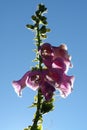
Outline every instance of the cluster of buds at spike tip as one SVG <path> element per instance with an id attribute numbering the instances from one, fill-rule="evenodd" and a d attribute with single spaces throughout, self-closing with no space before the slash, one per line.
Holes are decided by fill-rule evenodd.
<path id="1" fill-rule="evenodd" d="M 13 86 L 15 90 L 18 95 L 21 95 L 22 89 L 26 87 L 26 86 L 32 89 L 32 90 L 36 90 L 41 89 L 41 91 L 47 101 L 49 101 L 52 97 L 55 91 L 59 91 L 60 92 L 60 96 L 64 98 L 68 96 L 71 92 L 73 88 L 74 76 L 69 76 L 67 75 L 67 71 L 68 71 L 70 67 L 72 67 L 71 61 L 71 57 L 68 53 L 67 48 L 65 44 L 61 44 L 61 45 L 57 47 L 53 46 L 52 45 L 48 43 L 44 43 L 44 44 L 40 46 L 39 51 L 40 54 L 42 59 L 42 63 L 44 64 L 45 68 L 41 70 L 33 70 L 26 72 L 26 73 L 21 79 L 17 81 L 13 81 Z"/>
<path id="2" fill-rule="evenodd" d="M 26 26 L 27 28 L 32 30 L 35 31 L 36 30 L 37 31 L 38 28 L 40 38 L 39 40 L 47 38 L 47 37 L 46 33 L 51 31 L 50 30 L 50 29 L 46 27 L 48 23 L 47 22 L 47 17 L 43 16 L 43 14 L 47 12 L 47 8 L 42 4 L 40 4 L 39 3 L 38 8 L 34 15 L 31 16 L 32 19 L 34 23 L 33 25 L 31 24 L 27 24 Z M 38 37 L 35 37 L 35 40 L 38 41 Z M 40 25 L 39 28 L 38 27 L 38 25 Z M 41 42 L 41 41 L 40 40 L 40 42 Z"/>

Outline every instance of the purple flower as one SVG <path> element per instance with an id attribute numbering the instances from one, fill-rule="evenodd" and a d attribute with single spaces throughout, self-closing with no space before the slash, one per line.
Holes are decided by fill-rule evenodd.
<path id="1" fill-rule="evenodd" d="M 43 82 L 44 76 L 44 71 L 43 73 L 39 70 L 35 70 L 33 71 L 29 71 L 25 73 L 23 77 L 19 80 L 17 81 L 13 81 L 12 84 L 15 90 L 15 91 L 18 95 L 19 96 L 23 95 L 22 94 L 22 89 L 26 87 L 26 86 L 32 89 L 33 90 L 37 90 L 39 87 Z"/>
<path id="2" fill-rule="evenodd" d="M 44 78 L 44 73 L 43 73 L 39 70 L 33 70 L 35 71 L 31 71 L 29 75 L 27 77 L 26 81 L 26 85 L 30 88 L 34 90 L 37 90 L 42 83 Z"/>
<path id="3" fill-rule="evenodd" d="M 55 58 L 60 57 L 66 61 L 69 61 L 70 63 L 71 57 L 68 53 L 67 48 L 68 47 L 64 44 L 61 44 L 61 45 L 57 47 L 53 46 L 52 46 L 54 53 L 54 59 L 57 59 Z"/>
<path id="4" fill-rule="evenodd" d="M 74 77 L 75 76 L 70 76 L 66 75 L 66 74 L 68 70 L 70 66 L 71 68 L 71 58 L 69 54 L 68 53 L 66 45 L 63 44 L 58 47 L 51 46 L 51 44 L 47 43 L 45 43 L 40 47 L 39 52 L 42 58 L 43 63 L 45 64 L 47 68 L 45 69 L 39 70 L 35 70 L 26 72 L 24 76 L 19 80 L 17 81 L 13 81 L 13 83 L 12 83 L 16 93 L 20 96 L 22 93 L 22 89 L 26 87 L 26 86 L 32 89 L 33 90 L 41 89 L 41 91 L 44 96 L 46 100 L 50 100 L 52 97 L 55 90 L 58 90 L 60 92 L 60 96 L 63 97 L 67 97 L 71 92 L 73 87 Z"/>
<path id="5" fill-rule="evenodd" d="M 54 85 L 56 81 L 58 84 L 62 82 L 63 73 L 64 73 L 61 69 L 53 68 L 50 69 L 48 69 L 48 71 L 46 75 L 46 81 L 49 82 L 49 83 Z"/>
<path id="6" fill-rule="evenodd" d="M 51 45 L 52 44 L 46 43 L 44 43 L 40 48 L 39 50 L 41 55 L 44 60 L 46 59 L 50 59 L 51 60 L 53 58 L 54 54 L 53 49 Z"/>
<path id="7" fill-rule="evenodd" d="M 18 95 L 19 96 L 21 96 L 22 92 L 22 89 L 26 87 L 26 81 L 27 77 L 30 73 L 30 71 L 29 71 L 26 73 L 25 74 L 21 79 L 17 81 L 13 81 L 12 84 L 15 91 Z"/>
<path id="8" fill-rule="evenodd" d="M 68 68 L 72 66 L 71 63 L 71 56 L 68 54 L 67 47 L 65 44 L 63 44 L 58 47 L 51 46 L 51 44 L 47 43 L 45 43 L 40 47 L 39 52 L 42 58 L 43 62 L 48 68 L 53 68 L 51 67 L 56 68 L 60 68 L 64 70 L 66 73 L 68 70 Z"/>
<path id="9" fill-rule="evenodd" d="M 15 92 L 19 95 L 17 96 L 21 96 L 22 92 L 22 89 L 26 87 L 26 86 L 32 89 L 33 90 L 37 90 L 39 88 L 41 89 L 42 93 L 45 97 L 46 100 L 50 100 L 52 98 L 53 94 L 54 91 L 57 90 L 60 92 L 61 97 L 65 97 L 69 95 L 71 92 L 73 87 L 74 77 L 72 76 L 67 76 L 62 69 L 56 68 L 51 68 L 49 69 L 43 69 L 42 71 L 38 70 L 30 71 L 26 72 L 24 76 L 19 80 L 17 81 L 13 81 L 13 83 L 12 84 L 15 90 Z"/>
<path id="10" fill-rule="evenodd" d="M 44 82 L 41 87 L 41 91 L 47 101 L 48 101 L 52 98 L 53 94 L 53 93 L 55 90 L 55 88 L 47 82 Z"/>
<path id="11" fill-rule="evenodd" d="M 17 81 L 13 81 L 12 84 L 15 90 L 15 92 L 19 95 L 17 96 L 21 96 L 22 92 L 22 89 L 26 87 L 26 86 L 34 90 L 37 90 L 41 81 L 41 76 L 42 78 L 41 73 L 40 71 L 29 71 L 25 73 L 23 77 L 19 80 Z"/>
<path id="12" fill-rule="evenodd" d="M 75 79 L 74 76 L 69 76 L 64 73 L 61 69 L 54 68 L 50 68 L 52 69 L 49 69 L 48 74 L 47 72 L 45 79 L 46 77 L 45 81 L 55 88 L 57 90 L 60 92 L 60 96 L 64 98 L 65 97 L 66 97 L 72 92 L 74 80 Z"/>
<path id="13" fill-rule="evenodd" d="M 73 84 L 75 79 L 74 76 L 70 76 L 64 75 L 63 77 L 63 81 L 62 82 L 58 87 L 59 93 L 60 91 L 60 96 L 64 98 L 66 97 L 72 92 L 73 88 Z"/>
<path id="14" fill-rule="evenodd" d="M 59 57 L 60 58 L 56 58 L 54 61 L 53 59 L 52 68 L 56 68 L 61 69 L 64 71 L 66 71 L 66 66 L 63 59 Z"/>
<path id="15" fill-rule="evenodd" d="M 51 67 L 52 63 L 53 55 L 54 57 L 53 49 L 51 45 L 52 44 L 47 43 L 45 43 L 40 47 L 39 52 L 42 58 L 43 62 L 48 68 Z"/>

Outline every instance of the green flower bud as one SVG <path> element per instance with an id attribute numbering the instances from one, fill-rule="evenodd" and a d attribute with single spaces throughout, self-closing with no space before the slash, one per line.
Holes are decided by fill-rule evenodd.
<path id="1" fill-rule="evenodd" d="M 32 29 L 33 31 L 34 27 L 35 26 L 28 24 L 25 26 L 29 29 Z"/>

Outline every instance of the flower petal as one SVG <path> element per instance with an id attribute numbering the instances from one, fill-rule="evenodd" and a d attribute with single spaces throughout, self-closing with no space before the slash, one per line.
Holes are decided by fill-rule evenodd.
<path id="1" fill-rule="evenodd" d="M 64 72 L 66 69 L 66 64 L 65 64 L 63 59 L 59 57 L 60 58 L 56 58 L 54 61 L 53 59 L 52 68 L 58 68 L 63 70 Z"/>
<path id="2" fill-rule="evenodd" d="M 55 90 L 55 88 L 47 82 L 43 82 L 45 83 L 41 86 L 41 91 L 43 95 L 44 95 L 46 100 L 48 101 L 52 98 L 53 94 L 53 93 Z"/>
<path id="3" fill-rule="evenodd" d="M 66 97 L 72 92 L 74 80 L 75 79 L 74 76 L 68 76 L 64 75 L 63 80 L 64 81 L 60 84 L 59 88 L 60 94 L 61 97 L 65 98 Z"/>
<path id="4" fill-rule="evenodd" d="M 43 78 L 41 71 L 39 70 L 33 70 L 35 71 L 31 71 L 29 75 L 27 77 L 26 81 L 26 85 L 30 88 L 34 90 L 36 90 L 40 87 L 39 86 L 43 80 L 42 76 Z"/>
<path id="5" fill-rule="evenodd" d="M 59 64 L 61 58 L 62 64 L 62 65 L 65 64 L 66 66 L 66 70 L 65 71 L 67 72 L 69 67 L 72 67 L 71 60 L 71 56 L 68 54 L 67 47 L 65 44 L 61 44 L 61 45 L 57 47 L 53 46 L 50 46 L 52 45 L 48 43 L 44 43 L 40 48 L 39 51 L 42 58 L 43 63 L 49 68 L 50 66 L 50 68 L 55 66 L 55 68 L 59 66 L 56 64 Z M 63 69 L 65 69 L 64 67 Z"/>
<path id="6" fill-rule="evenodd" d="M 30 71 L 26 72 L 24 76 L 19 80 L 17 81 L 13 81 L 12 84 L 15 91 L 18 95 L 19 96 L 23 95 L 22 94 L 22 89 L 26 87 L 26 81 L 28 74 L 29 76 Z"/>

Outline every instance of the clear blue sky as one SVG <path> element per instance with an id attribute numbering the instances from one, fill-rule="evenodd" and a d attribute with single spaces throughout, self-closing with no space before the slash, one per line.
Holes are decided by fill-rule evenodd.
<path id="1" fill-rule="evenodd" d="M 48 19 L 48 25 L 52 31 L 48 35 L 48 39 L 45 40 L 55 46 L 65 43 L 68 45 L 69 52 L 72 56 L 72 61 L 74 68 L 69 70 L 69 75 L 75 75 L 76 78 L 74 86 L 74 90 L 72 94 L 66 99 L 60 99 L 56 96 L 55 106 L 55 110 L 47 115 L 44 115 L 44 121 L 43 125 L 45 130 L 87 130 L 87 87 L 86 83 L 87 79 L 87 0 L 0 0 L 0 130 L 22 130 L 29 125 L 31 125 L 35 109 L 27 109 L 32 104 L 34 95 L 37 93 L 28 88 L 24 89 L 22 98 L 19 98 L 14 91 L 11 84 L 12 81 L 20 79 L 23 74 L 30 69 L 33 64 L 32 61 L 35 55 L 32 51 L 34 48 L 34 40 L 33 42 L 34 34 L 25 28 L 25 24 L 32 23 L 31 19 L 31 15 L 35 12 L 36 8 L 39 3 L 43 3 L 48 8 L 48 12 L 46 15 Z"/>

